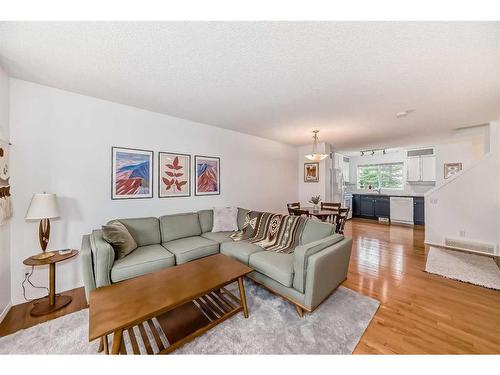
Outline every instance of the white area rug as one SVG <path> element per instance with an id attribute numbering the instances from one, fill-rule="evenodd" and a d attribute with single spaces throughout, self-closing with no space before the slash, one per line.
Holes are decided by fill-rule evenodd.
<path id="1" fill-rule="evenodd" d="M 452 279 L 486 287 L 492 289 L 500 290 L 500 270 L 493 259 L 490 257 L 450 250 L 431 247 L 428 254 L 425 271 Z"/>
<path id="2" fill-rule="evenodd" d="M 312 314 L 307 314 L 302 318 L 298 317 L 293 306 L 282 299 L 247 281 L 246 285 L 250 316 L 247 320 L 239 313 L 173 353 L 178 354 L 349 354 L 353 351 L 377 310 L 380 302 L 359 294 L 342 286 Z M 0 339 L 0 354 L 97 354 L 98 341 L 88 343 L 88 309 L 81 311 L 26 329 Z M 124 339 L 127 346 L 128 337 L 124 335 Z"/>

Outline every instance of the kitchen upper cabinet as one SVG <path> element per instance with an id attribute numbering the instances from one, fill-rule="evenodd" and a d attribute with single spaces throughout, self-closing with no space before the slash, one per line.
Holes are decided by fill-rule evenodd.
<path id="1" fill-rule="evenodd" d="M 421 159 L 421 175 L 422 181 L 432 181 L 430 182 L 436 181 L 436 160 L 435 156 L 422 156 Z"/>
<path id="2" fill-rule="evenodd" d="M 407 152 L 406 169 L 407 167 L 407 182 L 436 182 L 436 158 L 434 155 L 434 150 L 432 149 L 412 150 Z"/>
<path id="3" fill-rule="evenodd" d="M 407 181 L 409 182 L 420 181 L 420 175 L 421 177 L 420 168 L 420 157 L 412 157 L 407 159 Z"/>

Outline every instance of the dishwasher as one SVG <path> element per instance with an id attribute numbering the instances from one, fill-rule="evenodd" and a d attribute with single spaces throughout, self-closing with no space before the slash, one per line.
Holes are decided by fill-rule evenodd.
<path id="1" fill-rule="evenodd" d="M 412 225 L 414 224 L 413 217 L 414 217 L 413 208 L 413 198 L 409 197 L 390 197 L 390 219 L 391 223 L 409 224 Z"/>

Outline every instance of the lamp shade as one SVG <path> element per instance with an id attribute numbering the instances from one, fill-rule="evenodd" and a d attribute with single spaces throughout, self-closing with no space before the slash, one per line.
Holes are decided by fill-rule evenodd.
<path id="1" fill-rule="evenodd" d="M 39 193 L 33 195 L 30 205 L 26 214 L 25 219 L 30 220 L 36 220 L 56 218 L 59 217 L 59 210 L 56 195 L 54 194 Z"/>

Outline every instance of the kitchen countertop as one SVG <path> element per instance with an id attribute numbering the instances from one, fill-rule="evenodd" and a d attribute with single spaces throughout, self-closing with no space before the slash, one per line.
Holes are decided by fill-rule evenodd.
<path id="1" fill-rule="evenodd" d="M 400 194 L 389 194 L 381 193 L 383 194 L 373 193 L 350 193 L 348 194 L 357 195 L 377 196 L 384 197 L 399 197 L 418 198 L 424 198 L 424 195 L 420 195 Z"/>

